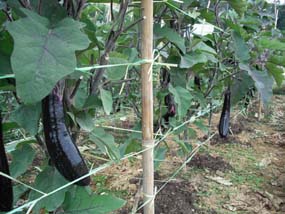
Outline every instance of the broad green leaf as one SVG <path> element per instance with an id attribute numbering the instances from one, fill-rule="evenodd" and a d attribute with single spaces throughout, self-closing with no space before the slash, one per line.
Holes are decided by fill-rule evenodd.
<path id="1" fill-rule="evenodd" d="M 190 68 L 197 64 L 201 63 L 205 63 L 209 61 L 214 62 L 214 63 L 218 61 L 217 60 L 213 54 L 210 54 L 206 52 L 200 52 L 202 51 L 197 52 L 197 51 L 195 52 L 191 52 L 188 54 L 183 55 L 185 56 L 181 56 L 180 67 L 181 68 Z"/>
<path id="2" fill-rule="evenodd" d="M 285 67 L 285 62 L 284 57 L 283 55 L 279 56 L 281 55 L 277 55 L 271 54 L 268 60 L 268 62 L 273 63 L 273 64 Z"/>
<path id="3" fill-rule="evenodd" d="M 68 192 L 66 196 L 66 198 L 63 205 L 63 208 L 66 213 L 70 213 L 91 214 L 102 214 L 113 213 L 113 211 L 118 209 L 122 207 L 125 203 L 125 201 L 116 197 L 109 195 L 97 195 L 88 193 L 86 189 L 83 187 L 76 187 L 76 190 L 73 192 Z"/>
<path id="4" fill-rule="evenodd" d="M 54 167 L 48 166 L 37 176 L 37 177 L 35 181 L 34 188 L 41 191 L 45 193 L 48 193 L 66 184 L 68 182 L 59 173 Z M 55 210 L 64 202 L 65 194 L 69 188 L 65 188 L 39 201 L 36 205 L 33 210 L 33 213 L 39 213 L 40 208 L 45 208 L 46 210 L 51 212 Z M 29 196 L 29 200 L 33 200 L 38 198 L 43 195 L 39 193 L 32 190 Z"/>
<path id="5" fill-rule="evenodd" d="M 12 162 L 10 166 L 10 172 L 12 177 L 15 178 L 16 178 L 23 174 L 28 168 L 32 163 L 35 156 L 35 152 L 32 147 L 29 144 L 25 143 L 24 143 L 17 146 L 17 149 L 12 152 L 11 153 L 12 157 Z"/>
<path id="6" fill-rule="evenodd" d="M 250 77 L 246 71 L 241 71 L 243 72 L 238 73 L 234 79 L 233 78 L 233 83 L 231 86 L 231 102 L 234 106 L 237 103 L 246 95 L 250 88 L 251 88 L 254 86 L 254 82 L 251 77 Z"/>
<path id="7" fill-rule="evenodd" d="M 272 76 L 269 75 L 268 72 L 263 71 L 259 71 L 255 69 L 251 69 L 248 65 L 239 63 L 239 69 L 247 71 L 248 73 L 254 81 L 255 83 L 255 85 L 261 96 L 261 98 L 264 104 L 267 105 L 270 101 L 273 94 L 272 93 L 273 81 L 274 83 Z"/>
<path id="8" fill-rule="evenodd" d="M 183 68 L 190 68 L 199 63 L 206 63 L 208 60 L 206 56 L 204 55 L 206 54 L 200 53 L 192 52 L 183 56 L 181 56 L 180 67 Z"/>
<path id="9" fill-rule="evenodd" d="M 53 25 L 55 24 L 66 17 L 67 17 L 67 10 L 58 3 L 58 0 L 45 0 L 37 1 L 39 0 L 34 0 L 35 2 L 34 8 L 38 8 L 40 4 L 41 8 L 41 10 L 40 15 L 45 17 L 49 19 L 50 23 Z"/>
<path id="10" fill-rule="evenodd" d="M 200 42 L 196 44 L 192 49 L 193 51 L 197 51 L 206 52 L 214 55 L 217 54 L 215 50 L 214 49 L 203 42 Z"/>
<path id="11" fill-rule="evenodd" d="M 84 111 L 85 112 L 80 112 L 80 113 L 76 115 L 76 121 L 82 129 L 88 131 L 92 131 L 94 127 L 94 121 L 92 119 L 92 114 L 91 116 L 88 112 Z"/>
<path id="12" fill-rule="evenodd" d="M 247 45 L 239 33 L 235 31 L 232 31 L 232 35 L 231 33 L 233 43 L 233 47 L 235 55 L 236 58 L 241 62 L 247 62 L 250 58 L 249 50 Z"/>
<path id="13" fill-rule="evenodd" d="M 107 153 L 111 159 L 115 160 L 119 160 L 120 158 L 120 153 L 118 147 L 115 143 L 114 137 L 111 135 L 105 132 L 104 129 L 100 128 L 94 128 L 89 137 L 91 141 L 95 142 L 95 143 L 99 148 L 101 151 L 102 152 L 106 154 Z"/>
<path id="14" fill-rule="evenodd" d="M 13 112 L 12 112 L 10 120 L 15 122 L 22 127 L 32 135 L 33 135 L 37 134 L 38 130 L 38 123 L 40 118 L 41 110 L 41 103 L 35 103 L 37 104 L 29 105 L 21 105 Z"/>
<path id="15" fill-rule="evenodd" d="M 155 25 L 154 28 L 154 32 L 155 36 L 159 39 L 160 38 L 165 38 L 178 47 L 183 54 L 187 53 L 186 52 L 185 42 L 183 38 L 176 32 L 173 29 L 166 27 L 161 28 L 159 25 Z"/>
<path id="16" fill-rule="evenodd" d="M 179 68 L 171 68 L 170 73 L 170 75 L 171 83 L 174 87 L 179 85 L 180 86 L 185 87 L 187 82 L 187 78 L 185 78 L 186 74 L 188 70 Z M 164 96 L 165 96 L 164 94 L 163 98 L 164 100 Z"/>
<path id="17" fill-rule="evenodd" d="M 285 77 L 284 75 L 285 73 L 285 68 L 283 67 L 281 67 L 269 62 L 267 62 L 265 66 L 269 72 L 274 77 L 275 81 L 279 87 L 281 86 L 283 81 L 284 81 Z"/>
<path id="18" fill-rule="evenodd" d="M 175 87 L 175 88 L 171 85 L 170 84 L 169 90 L 174 96 L 175 103 L 178 105 L 178 114 L 180 119 L 185 116 L 188 110 L 191 105 L 192 96 L 189 91 L 184 88 L 183 88 L 179 86 Z"/>
<path id="19" fill-rule="evenodd" d="M 15 206 L 22 195 L 23 197 L 23 193 L 24 195 L 29 189 L 21 184 L 15 184 L 17 185 L 13 185 L 13 196 L 14 204 Z"/>
<path id="20" fill-rule="evenodd" d="M 129 139 L 124 143 L 124 147 L 125 145 L 124 151 L 122 155 L 124 155 L 134 152 L 138 152 L 142 150 L 142 146 L 141 141 L 140 139 L 136 139 L 132 138 L 134 139 Z M 121 147 L 120 150 L 122 149 Z"/>
<path id="21" fill-rule="evenodd" d="M 247 1 L 245 0 L 227 0 L 231 7 L 241 16 L 242 16 L 247 9 Z"/>
<path id="22" fill-rule="evenodd" d="M 7 25 L 7 29 L 14 39 L 14 48 L 11 59 L 12 68 L 16 76 L 17 89 L 17 93 L 25 103 L 34 103 L 39 101 L 46 96 L 60 79 L 73 72 L 76 65 L 75 51 L 83 49 L 87 47 L 89 42 L 87 36 L 80 31 L 81 24 L 70 18 L 65 18 L 53 26 L 47 18 L 42 17 L 30 10 L 20 9 L 25 13 L 26 17 L 22 18 Z"/>
<path id="23" fill-rule="evenodd" d="M 86 100 L 83 107 L 85 109 L 92 109 L 97 107 L 101 107 L 102 105 L 102 101 L 97 97 L 99 96 L 90 95 Z"/>
<path id="24" fill-rule="evenodd" d="M 273 50 L 278 50 L 285 51 L 285 43 L 280 41 L 276 39 L 272 39 L 267 37 L 262 37 L 260 38 L 259 38 L 257 42 L 261 47 L 266 48 Z"/>
<path id="25" fill-rule="evenodd" d="M 85 87 L 80 86 L 75 95 L 74 100 L 74 107 L 77 109 L 82 109 L 88 97 L 88 95 L 87 91 Z"/>
<path id="26" fill-rule="evenodd" d="M 104 88 L 100 88 L 100 94 L 103 105 L 104 110 L 108 116 L 111 113 L 112 109 L 113 101 L 111 92 L 103 89 Z"/>
<path id="27" fill-rule="evenodd" d="M 139 54 L 137 49 L 135 48 L 126 48 L 128 49 L 124 49 L 123 52 L 125 56 L 128 56 L 128 62 L 133 62 L 138 61 L 138 58 Z"/>
<path id="28" fill-rule="evenodd" d="M 117 67 L 113 67 L 107 68 L 106 72 L 108 79 L 113 80 L 118 80 L 122 79 L 125 75 L 127 67 L 128 66 L 119 66 Z M 118 64 L 127 63 L 129 62 L 125 59 L 124 58 L 110 57 L 110 64 Z"/>

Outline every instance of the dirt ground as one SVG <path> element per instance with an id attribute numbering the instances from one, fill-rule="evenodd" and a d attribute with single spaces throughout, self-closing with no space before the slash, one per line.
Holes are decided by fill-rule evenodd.
<path id="1" fill-rule="evenodd" d="M 175 178 L 171 180 L 158 194 L 155 199 L 155 214 L 258 214 L 285 214 L 285 121 L 285 96 L 275 95 L 273 104 L 260 121 L 256 116 L 256 106 L 252 106 L 247 113 L 236 116 L 238 111 L 232 112 L 231 127 L 231 135 L 226 139 L 221 139 L 217 134 L 212 138 L 211 142 L 203 146 L 200 150 Z M 117 214 L 142 213 L 140 207 L 142 203 L 141 184 L 142 169 L 140 164 L 141 156 L 136 159 L 126 160 L 120 164 L 106 170 L 96 176 L 104 176 L 104 186 L 110 190 L 119 193 L 120 197 L 127 200 L 127 205 L 115 213 Z M 167 154 L 167 158 L 161 165 L 155 176 L 155 185 L 158 190 L 177 168 L 183 163 L 183 159 L 176 154 L 171 137 L 166 141 L 171 149 Z M 219 111 L 213 117 L 212 131 L 214 132 L 219 119 Z M 193 149 L 196 144 L 193 140 Z"/>

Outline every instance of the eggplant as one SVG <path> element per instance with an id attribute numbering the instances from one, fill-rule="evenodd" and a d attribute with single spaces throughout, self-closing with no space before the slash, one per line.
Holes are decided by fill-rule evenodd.
<path id="1" fill-rule="evenodd" d="M 162 88 L 167 88 L 170 82 L 170 74 L 167 69 L 163 68 L 161 71 L 161 81 L 160 81 Z"/>
<path id="2" fill-rule="evenodd" d="M 167 107 L 167 111 L 165 115 L 163 117 L 166 123 L 167 125 L 169 121 L 170 116 L 171 117 L 174 117 L 176 114 L 176 107 L 173 95 L 169 94 L 165 96 L 165 104 Z"/>
<path id="3" fill-rule="evenodd" d="M 64 111 L 62 99 L 55 88 L 48 96 L 43 99 L 42 104 L 42 116 L 45 139 L 46 144 L 48 152 L 52 162 L 63 177 L 65 177 L 68 181 L 72 181 L 82 176 L 87 174 L 89 171 L 86 164 L 79 151 L 75 143 L 74 143 L 66 126 L 64 116 Z M 86 186 L 90 184 L 90 177 L 86 177 L 75 184 L 82 186 Z"/>
<path id="4" fill-rule="evenodd" d="M 9 179 L 5 177 L 0 175 L 0 211 L 5 212 L 12 210 L 13 206 L 13 196 L 12 181 Z M 2 128 L 2 124 L 1 111 L 0 113 L 0 171 L 5 174 L 10 175 L 8 162 L 7 159 L 4 146 Z"/>
<path id="5" fill-rule="evenodd" d="M 201 81 L 200 77 L 199 77 L 195 75 L 194 78 L 194 84 L 200 91 L 201 89 Z"/>
<path id="6" fill-rule="evenodd" d="M 224 101 L 221 115 L 219 123 L 219 133 L 220 137 L 225 138 L 227 137 L 229 130 L 230 120 L 230 116 L 231 98 L 231 92 L 229 88 L 228 88 L 225 93 L 224 96 Z"/>

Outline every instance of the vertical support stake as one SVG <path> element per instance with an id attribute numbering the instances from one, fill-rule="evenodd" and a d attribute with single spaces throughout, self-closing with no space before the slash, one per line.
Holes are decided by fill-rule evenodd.
<path id="1" fill-rule="evenodd" d="M 152 73 L 152 62 L 147 62 L 149 63 L 142 64 L 141 68 L 142 94 L 142 134 L 143 142 L 142 140 L 143 149 L 147 149 L 143 153 L 143 189 L 144 203 L 147 203 L 144 207 L 144 214 L 154 214 L 154 168 L 153 153 L 154 149 L 153 132 L 153 96 Z M 153 61 L 153 0 L 142 0 L 141 7 L 142 5 L 142 16 L 144 19 L 142 22 L 142 34 L 141 53 L 142 59 Z"/>

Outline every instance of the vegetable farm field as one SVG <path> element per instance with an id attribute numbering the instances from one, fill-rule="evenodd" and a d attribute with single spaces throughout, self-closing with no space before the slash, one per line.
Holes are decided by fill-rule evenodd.
<path id="1" fill-rule="evenodd" d="M 276 0 L 159 0 L 0 0 L 0 214 L 218 214 L 285 214 L 285 41 L 285 2 Z"/>
<path id="2" fill-rule="evenodd" d="M 272 106 L 266 116 L 260 120 L 256 117 L 256 104 L 253 103 L 246 115 L 238 115 L 231 123 L 231 135 L 225 140 L 221 139 L 217 134 L 206 144 L 200 150 L 184 168 L 173 179 L 169 180 L 175 171 L 181 167 L 185 160 L 179 154 L 177 143 L 173 142 L 173 136 L 169 136 L 165 141 L 171 149 L 163 160 L 155 175 L 155 184 L 158 190 L 167 180 L 169 182 L 156 197 L 156 213 L 207 214 L 215 213 L 219 214 L 244 213 L 281 214 L 285 212 L 285 158 L 285 129 L 284 114 L 285 106 L 285 95 L 274 95 L 274 101 L 276 105 Z M 142 171 L 140 155 L 137 159 L 127 160 L 98 174 L 93 188 L 102 191 L 110 190 L 126 199 L 128 203 L 116 213 L 121 214 L 130 213 L 140 207 L 142 200 L 140 193 L 141 175 Z M 191 140 L 191 144 L 195 147 L 198 140 L 203 141 L 207 136 L 202 132 L 197 134 L 197 138 Z M 218 126 L 219 112 L 215 112 L 213 120 L 213 127 Z"/>

